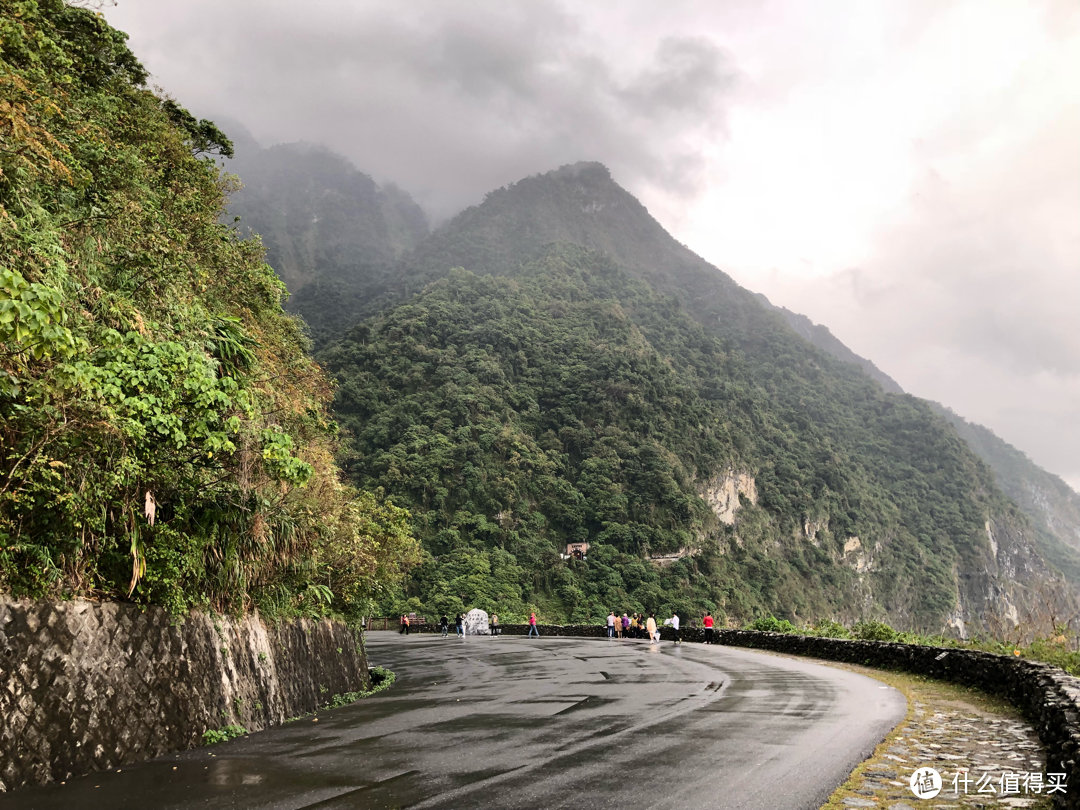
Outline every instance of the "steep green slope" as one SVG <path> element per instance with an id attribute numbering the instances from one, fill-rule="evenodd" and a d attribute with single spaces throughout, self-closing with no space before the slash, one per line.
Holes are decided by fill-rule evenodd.
<path id="1" fill-rule="evenodd" d="M 835 337 L 825 325 L 813 323 L 808 317 L 771 303 L 766 296 L 758 294 L 759 300 L 782 315 L 791 328 L 802 337 L 825 352 L 839 360 L 859 366 L 869 377 L 877 381 L 887 393 L 904 393 L 899 384 L 875 365 L 872 361 L 857 354 Z"/>
<path id="2" fill-rule="evenodd" d="M 261 246 L 218 222 L 230 187 L 206 155 L 230 153 L 230 143 L 217 128 L 147 90 L 145 70 L 99 14 L 55 0 L 0 0 L 0 368 L 0 589 L 28 596 L 94 595 L 162 604 L 177 612 L 199 605 L 241 610 L 255 604 L 277 612 L 362 611 L 379 585 L 394 581 L 414 550 L 403 511 L 341 484 L 335 462 L 337 428 L 328 411 L 331 386 L 308 356 L 300 325 L 280 308 L 285 289 L 262 259 Z"/>
<path id="3" fill-rule="evenodd" d="M 386 283 L 386 274 L 398 258 L 418 245 L 430 232 L 426 216 L 406 192 L 391 184 L 380 188 L 371 177 L 358 171 L 347 159 L 321 146 L 303 143 L 285 144 L 262 149 L 248 136 L 237 144 L 236 158 L 228 162 L 226 169 L 242 177 L 243 189 L 231 196 L 228 206 L 230 216 L 241 216 L 241 232 L 258 232 L 266 247 L 266 259 L 293 293 L 287 307 L 303 316 L 312 329 L 312 336 L 317 344 L 356 321 L 350 303 Z"/>
<path id="4" fill-rule="evenodd" d="M 430 559 L 411 581 L 414 603 L 432 612 L 476 605 L 514 616 L 533 604 L 553 618 L 595 618 L 610 609 L 714 608 L 743 619 L 762 609 L 793 617 L 883 615 L 902 625 L 937 629 L 962 600 L 971 616 L 987 608 L 991 583 L 1004 588 L 987 533 L 991 524 L 1022 577 L 1046 573 L 1019 536 L 1024 522 L 994 488 L 988 471 L 928 406 L 911 397 L 887 396 L 857 369 L 825 357 L 793 335 L 787 350 L 767 359 L 772 335 L 748 337 L 753 353 L 696 321 L 682 305 L 600 255 L 566 244 L 533 250 L 534 260 L 494 279 L 456 271 L 407 302 L 359 326 L 321 356 L 340 383 L 335 410 L 356 438 L 347 470 L 364 486 L 380 484 L 409 502 Z M 592 542 L 587 562 L 561 560 L 565 542 Z"/>
<path id="5" fill-rule="evenodd" d="M 1075 585 L 1080 585 L 1080 497 L 1064 481 L 1033 463 L 1025 454 L 1002 440 L 986 427 L 969 422 L 945 406 L 928 400 L 931 408 L 946 418 L 965 442 L 992 470 L 996 485 L 1019 507 L 1033 527 L 1036 546 L 1042 557 Z M 856 354 L 835 337 L 827 328 L 783 307 L 777 307 L 759 294 L 759 299 L 783 315 L 788 324 L 802 337 L 839 360 L 859 366 L 870 377 L 878 382 L 886 392 L 902 393 L 900 386 L 871 361 Z"/>
<path id="6" fill-rule="evenodd" d="M 1028 516 L 1036 531 L 1037 545 L 1045 557 L 1075 583 L 1080 583 L 1080 496 L 1061 479 L 1038 466 L 1022 452 L 1000 438 L 987 428 L 967 421 L 946 407 L 936 403 L 930 403 L 931 407 L 944 416 L 968 444 L 991 468 L 1000 487 Z"/>
<path id="7" fill-rule="evenodd" d="M 984 466 L 959 442 L 949 427 L 914 399 L 889 397 L 864 374 L 866 364 L 814 330 L 807 340 L 786 314 L 768 306 L 672 238 L 598 163 L 582 163 L 528 178 L 489 194 L 482 203 L 463 212 L 400 259 L 391 271 L 345 290 L 326 308 L 358 321 L 399 305 L 459 267 L 486 276 L 517 277 L 558 242 L 575 244 L 607 256 L 652 295 L 670 297 L 742 370 L 745 384 L 760 392 L 768 412 L 791 446 L 802 442 L 805 451 L 773 459 L 767 454 L 744 459 L 747 468 L 708 485 L 686 466 L 696 492 L 715 504 L 727 500 L 741 475 L 760 489 L 770 527 L 759 550 L 769 566 L 728 571 L 728 588 L 740 614 L 763 607 L 792 614 L 842 611 L 887 613 L 897 623 L 982 622 L 990 616 L 1021 615 L 1026 585 L 1042 581 L 1050 574 L 1031 546 L 1033 531 L 996 489 Z M 786 602 L 755 592 L 773 579 L 771 550 L 800 535 L 814 545 L 826 537 L 844 539 L 840 575 L 849 577 L 846 585 L 824 586 L 818 573 L 804 587 L 786 579 L 778 593 L 798 594 Z M 839 452 L 840 466 L 870 480 L 893 511 L 901 510 L 918 547 L 907 545 L 891 527 L 900 518 L 879 516 L 862 535 L 852 525 L 860 510 L 845 508 L 825 497 L 821 482 L 830 480 L 821 469 L 808 474 L 805 458 Z M 374 445 L 363 451 L 352 472 L 369 485 L 385 482 L 370 464 Z M 381 405 L 343 414 L 350 425 L 363 436 L 365 420 L 380 423 Z M 347 385 L 352 381 L 340 354 L 363 329 L 323 355 Z M 581 610 L 583 596 L 550 607 L 562 616 Z M 431 510 L 412 492 L 413 503 L 447 520 L 457 507 L 445 504 Z M 550 531 L 544 535 L 549 554 L 572 535 Z M 486 576 L 472 571 L 433 580 L 483 582 Z M 551 598 L 552 588 L 517 584 L 537 600 Z M 712 586 L 695 582 L 690 591 L 703 600 Z M 703 564 L 712 546 L 705 542 L 691 564 Z M 472 505 L 467 512 L 491 522 L 493 513 Z M 580 530 L 593 539 L 605 528 L 595 522 Z M 700 372 L 710 385 L 722 385 L 715 369 Z M 527 572 L 538 564 L 527 553 L 517 564 Z M 428 599 L 435 584 L 417 585 L 418 598 Z M 557 435 L 565 426 L 555 416 L 545 429 Z M 671 552 L 674 541 L 655 544 L 655 553 Z M 407 475 L 390 488 L 407 493 Z M 397 344 L 384 344 L 382 351 L 401 352 Z M 695 528 L 680 524 L 679 530 L 694 536 Z M 452 559 L 439 552 L 436 567 Z"/>

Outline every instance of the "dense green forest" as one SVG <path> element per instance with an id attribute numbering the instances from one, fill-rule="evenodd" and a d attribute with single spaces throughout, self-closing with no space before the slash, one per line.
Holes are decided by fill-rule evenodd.
<path id="1" fill-rule="evenodd" d="M 597 619 L 609 610 L 713 610 L 738 620 L 766 611 L 789 617 L 860 616 L 869 609 L 911 625 L 938 628 L 959 597 L 954 568 L 985 566 L 990 555 L 984 525 L 991 511 L 1007 516 L 1014 510 L 993 488 L 988 470 L 926 405 L 911 397 L 885 394 L 858 370 L 794 345 L 803 355 L 754 356 L 693 318 L 677 299 L 659 293 L 609 258 L 573 245 L 557 244 L 503 276 L 480 276 L 458 269 L 405 303 L 359 325 L 319 357 L 340 382 L 335 408 L 353 437 L 347 469 L 360 486 L 382 485 L 410 507 L 427 555 L 402 596 L 383 607 L 438 612 L 478 606 L 512 617 L 536 607 L 547 619 Z M 758 504 L 744 500 L 734 526 L 719 521 L 702 496 L 703 486 L 732 469 L 756 476 Z M 861 584 L 843 548 L 855 536 L 874 554 L 868 583 Z M 586 561 L 561 559 L 567 541 L 591 542 Z M 648 558 L 686 554 L 665 566 Z"/>
<path id="2" fill-rule="evenodd" d="M 416 551 L 405 510 L 343 484 L 335 461 L 339 433 L 329 411 L 331 384 L 309 356 L 301 324 L 282 310 L 285 288 L 264 260 L 262 246 L 219 221 L 234 183 L 218 171 L 214 158 L 232 153 L 232 144 L 217 127 L 146 88 L 147 73 L 125 45 L 126 38 L 94 12 L 55 0 L 0 0 L 0 564 L 0 590 L 31 596 L 98 595 L 161 604 L 178 613 L 196 606 L 238 611 L 255 605 L 276 614 L 362 613 L 381 589 L 399 578 Z"/>

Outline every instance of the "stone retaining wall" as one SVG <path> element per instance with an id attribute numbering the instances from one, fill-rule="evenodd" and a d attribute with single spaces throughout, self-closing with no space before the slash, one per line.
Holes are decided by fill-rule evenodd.
<path id="1" fill-rule="evenodd" d="M 327 621 L 298 621 L 267 627 L 255 615 L 236 621 L 196 613 L 177 624 L 161 609 L 141 610 L 133 605 L 79 600 L 60 603 L 12 602 L 0 597 L 0 791 L 58 780 L 199 745 L 203 732 L 236 723 L 252 732 L 311 711 L 334 694 L 371 688 L 362 640 L 347 626 Z"/>
<path id="2" fill-rule="evenodd" d="M 1068 794 L 1055 793 L 1056 808 L 1080 809 L 1080 680 L 1049 664 L 979 651 L 895 643 L 834 639 L 752 631 L 717 629 L 715 633 L 717 644 L 759 649 L 907 672 L 978 688 L 1006 699 L 1020 710 L 1034 725 L 1046 749 L 1048 771 L 1067 773 Z M 606 637 L 606 627 L 595 625 L 550 626 L 539 625 L 540 636 Z M 704 629 L 682 629 L 682 640 L 689 642 L 704 642 Z M 529 625 L 502 625 L 502 632 L 507 635 L 526 635 Z M 661 639 L 672 641 L 673 631 L 666 627 L 661 629 Z"/>

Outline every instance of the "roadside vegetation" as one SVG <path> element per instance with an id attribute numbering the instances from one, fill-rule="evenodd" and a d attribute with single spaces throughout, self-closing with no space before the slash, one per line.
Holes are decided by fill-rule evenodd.
<path id="1" fill-rule="evenodd" d="M 195 607 L 234 612 L 258 607 L 269 616 L 359 615 L 418 558 L 406 511 L 379 495 L 342 484 L 337 466 L 338 428 L 329 411 L 333 386 L 309 355 L 301 324 L 281 309 L 286 290 L 263 258 L 262 246 L 219 221 L 235 180 L 221 173 L 215 158 L 232 154 L 230 141 L 218 128 L 147 88 L 147 72 L 100 14 L 56 0 L 0 0 L 0 589 L 18 596 L 119 598 L 164 606 L 177 615 Z"/>

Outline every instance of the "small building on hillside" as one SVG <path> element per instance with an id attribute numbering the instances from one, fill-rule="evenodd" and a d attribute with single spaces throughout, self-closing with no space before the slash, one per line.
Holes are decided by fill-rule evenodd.
<path id="1" fill-rule="evenodd" d="M 566 550 L 566 554 L 562 555 L 564 560 L 571 558 L 579 560 L 585 559 L 589 548 L 589 543 L 585 542 L 576 542 L 567 544 Z"/>

